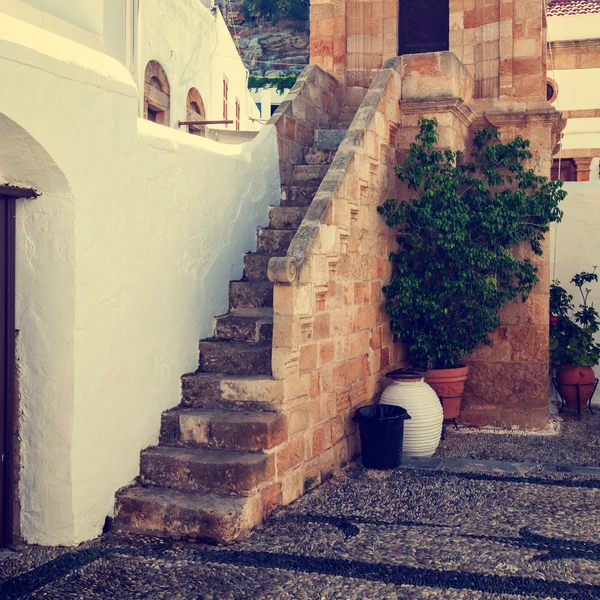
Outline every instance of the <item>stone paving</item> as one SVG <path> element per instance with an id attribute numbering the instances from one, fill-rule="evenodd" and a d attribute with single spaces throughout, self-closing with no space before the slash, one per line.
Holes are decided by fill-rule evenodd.
<path id="1" fill-rule="evenodd" d="M 511 470 L 510 463 L 448 462 L 444 468 L 422 469 L 412 460 L 411 467 L 388 472 L 369 471 L 355 465 L 290 506 L 275 513 L 273 517 L 244 540 L 227 547 L 217 548 L 200 544 L 109 534 L 73 549 L 22 548 L 0 563 L 0 598 L 7 599 L 160 599 L 229 600 L 254 599 L 285 600 L 435 598 L 562 598 L 585 599 L 600 598 L 600 475 L 593 468 L 584 474 L 557 472 L 538 467 Z"/>
<path id="2" fill-rule="evenodd" d="M 440 445 L 435 456 L 442 459 L 455 458 L 545 463 L 566 467 L 574 465 L 581 466 L 600 467 L 600 405 L 594 404 L 592 414 L 587 410 L 583 411 L 580 420 L 574 411 L 565 411 L 557 417 L 553 417 L 554 425 L 558 427 L 558 432 L 552 430 L 549 435 L 531 434 L 524 432 L 473 432 L 464 433 L 449 426 L 445 426 L 445 438 Z"/>

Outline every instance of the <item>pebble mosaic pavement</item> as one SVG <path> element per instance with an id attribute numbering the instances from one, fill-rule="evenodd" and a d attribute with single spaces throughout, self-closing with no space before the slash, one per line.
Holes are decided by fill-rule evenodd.
<path id="1" fill-rule="evenodd" d="M 411 468 L 380 473 L 353 466 L 288 507 L 275 513 L 269 521 L 235 545 L 219 548 L 198 544 L 112 534 L 74 548 L 22 547 L 0 562 L 0 598 L 7 600 L 26 599 L 92 599 L 295 600 L 437 598 L 517 599 L 532 598 L 600 599 L 600 475 L 595 468 L 577 475 L 539 467 L 515 468 L 511 464 L 462 461 L 456 469 L 424 469 L 414 462 Z"/>

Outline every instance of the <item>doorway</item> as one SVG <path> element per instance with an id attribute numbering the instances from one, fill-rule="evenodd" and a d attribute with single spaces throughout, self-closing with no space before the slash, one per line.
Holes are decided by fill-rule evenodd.
<path id="1" fill-rule="evenodd" d="M 14 320 L 14 301 L 15 297 L 14 278 L 15 250 L 15 198 L 1 193 L 4 186 L 0 186 L 0 452 L 1 456 L 0 469 L 0 547 L 5 547 L 12 542 L 13 463 L 13 446 L 12 441 L 14 429 L 13 425 L 15 353 L 14 342 L 15 327 Z"/>
<path id="2" fill-rule="evenodd" d="M 15 218 L 16 200 L 20 198 L 34 198 L 38 195 L 34 190 L 5 185 L 0 185 L 0 458 L 0 548 L 10 545 L 13 541 L 15 470 L 14 442 L 16 429 L 15 420 L 16 403 L 15 397 Z"/>
<path id="3" fill-rule="evenodd" d="M 449 29 L 450 25 L 449 6 L 449 0 L 400 0 L 399 5 L 399 55 L 444 51 L 449 50 Z"/>

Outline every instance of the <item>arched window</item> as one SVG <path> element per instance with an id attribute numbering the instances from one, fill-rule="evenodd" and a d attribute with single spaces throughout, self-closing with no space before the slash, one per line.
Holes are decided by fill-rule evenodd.
<path id="1" fill-rule="evenodd" d="M 449 35 L 450 23 L 449 0 L 399 0 L 399 55 L 444 51 L 449 50 Z"/>
<path id="2" fill-rule="evenodd" d="M 241 107 L 239 99 L 236 96 L 235 107 L 235 129 L 239 131 L 240 130 L 241 120 Z"/>
<path id="3" fill-rule="evenodd" d="M 552 78 L 547 78 L 546 91 L 547 101 L 551 103 L 555 103 L 558 93 L 558 84 Z"/>
<path id="4" fill-rule="evenodd" d="M 206 120 L 206 113 L 203 101 L 200 94 L 196 88 L 191 88 L 188 92 L 186 101 L 187 111 L 187 116 L 186 120 L 191 121 L 201 121 Z M 188 132 L 192 134 L 204 137 L 205 135 L 205 125 L 188 125 Z"/>
<path id="5" fill-rule="evenodd" d="M 170 88 L 167 76 L 162 67 L 157 61 L 152 60 L 146 65 L 144 80 L 144 118 L 157 123 L 168 126 L 170 125 Z"/>

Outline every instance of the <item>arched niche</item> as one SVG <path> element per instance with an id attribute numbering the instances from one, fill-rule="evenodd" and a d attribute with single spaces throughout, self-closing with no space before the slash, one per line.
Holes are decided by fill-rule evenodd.
<path id="1" fill-rule="evenodd" d="M 168 126 L 170 125 L 170 85 L 166 74 L 160 63 L 154 60 L 150 60 L 146 66 L 144 78 L 144 118 L 157 123 Z"/>

